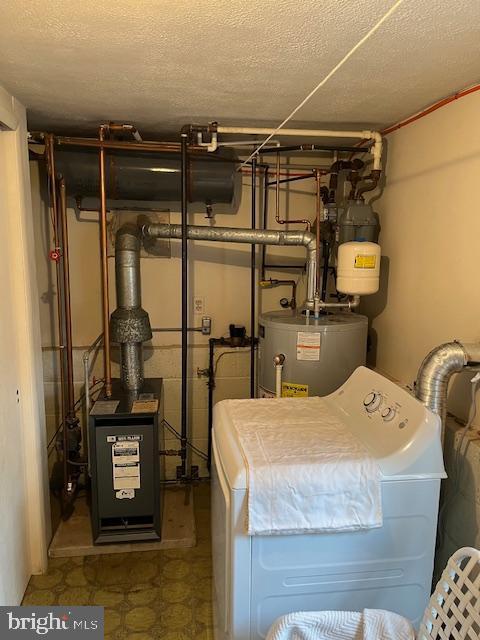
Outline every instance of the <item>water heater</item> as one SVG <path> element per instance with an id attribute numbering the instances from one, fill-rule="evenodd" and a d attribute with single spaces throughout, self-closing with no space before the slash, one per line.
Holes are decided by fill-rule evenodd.
<path id="1" fill-rule="evenodd" d="M 357 367 L 365 364 L 368 322 L 367 317 L 353 312 L 325 314 L 316 319 L 311 316 L 307 318 L 303 312 L 287 310 L 266 313 L 259 317 L 259 364 L 258 397 L 274 397 L 276 389 L 274 357 L 282 353 L 285 357 L 282 373 L 282 395 L 295 397 L 302 396 L 325 396 L 340 387 Z"/>

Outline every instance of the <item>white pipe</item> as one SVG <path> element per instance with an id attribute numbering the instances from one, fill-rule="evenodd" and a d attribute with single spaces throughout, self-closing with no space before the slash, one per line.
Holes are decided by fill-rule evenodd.
<path id="1" fill-rule="evenodd" d="M 344 130 L 302 129 L 282 129 L 277 132 L 278 136 L 313 137 L 329 137 L 348 138 L 371 139 L 375 137 L 376 132 L 369 130 Z M 276 130 L 271 128 L 249 127 L 239 127 L 217 126 L 217 132 L 221 134 L 269 135 Z"/>
<path id="2" fill-rule="evenodd" d="M 279 398 L 282 396 L 282 375 L 283 365 L 275 365 L 275 369 L 276 389 L 276 397 Z"/>
<path id="3" fill-rule="evenodd" d="M 273 360 L 275 368 L 275 396 L 278 398 L 282 397 L 282 373 L 285 360 L 285 355 L 281 353 L 274 356 Z"/>
<path id="4" fill-rule="evenodd" d="M 373 140 L 373 144 L 370 151 L 373 157 L 373 170 L 381 170 L 382 142 L 382 137 L 380 132 L 372 130 L 347 130 L 299 129 L 283 129 L 278 130 L 269 128 L 255 127 L 241 127 L 217 126 L 217 130 L 211 133 L 211 142 L 207 143 L 199 142 L 199 146 L 205 146 L 209 152 L 217 151 L 218 145 L 218 134 L 265 135 L 267 136 L 273 133 L 277 136 L 331 138 L 357 138 L 363 140 Z M 201 134 L 198 135 L 200 141 Z"/>

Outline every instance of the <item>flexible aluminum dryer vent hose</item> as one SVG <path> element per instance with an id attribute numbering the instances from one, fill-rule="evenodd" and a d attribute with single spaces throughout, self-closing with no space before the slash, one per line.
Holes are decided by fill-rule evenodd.
<path id="1" fill-rule="evenodd" d="M 443 429 L 445 424 L 448 383 L 453 373 L 459 372 L 468 365 L 480 365 L 480 344 L 463 344 L 456 341 L 443 344 L 432 350 L 424 359 L 417 375 L 416 388 L 416 397 L 426 406 L 441 417 Z"/>

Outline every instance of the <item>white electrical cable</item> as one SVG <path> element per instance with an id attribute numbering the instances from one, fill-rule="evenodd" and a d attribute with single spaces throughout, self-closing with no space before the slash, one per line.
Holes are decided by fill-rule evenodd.
<path id="1" fill-rule="evenodd" d="M 240 168 L 247 164 L 254 156 L 258 155 L 259 151 L 281 130 L 302 107 L 310 100 L 319 89 L 323 87 L 326 83 L 349 59 L 379 28 L 398 8 L 402 4 L 404 0 L 397 0 L 394 4 L 370 30 L 340 61 L 321 81 L 293 110 L 249 156 L 240 166 Z"/>

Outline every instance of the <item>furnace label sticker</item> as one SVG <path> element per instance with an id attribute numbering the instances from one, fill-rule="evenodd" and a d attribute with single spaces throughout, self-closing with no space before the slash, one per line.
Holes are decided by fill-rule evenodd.
<path id="1" fill-rule="evenodd" d="M 281 393 L 282 397 L 309 397 L 309 387 L 308 385 L 292 383 L 282 382 Z"/>
<path id="2" fill-rule="evenodd" d="M 131 413 L 157 413 L 158 411 L 159 403 L 158 399 L 148 400 L 135 400 L 132 404 Z"/>
<path id="3" fill-rule="evenodd" d="M 115 413 L 119 404 L 119 400 L 110 400 L 106 401 L 102 400 L 97 400 L 94 405 L 90 413 L 92 415 L 107 415 Z"/>
<path id="4" fill-rule="evenodd" d="M 122 489 L 118 491 L 117 490 L 115 495 L 117 499 L 133 499 L 135 496 L 135 490 L 133 489 Z"/>
<path id="5" fill-rule="evenodd" d="M 297 360 L 302 361 L 319 361 L 320 358 L 321 333 L 305 332 L 297 332 Z"/>
<path id="6" fill-rule="evenodd" d="M 354 268 L 361 269 L 375 269 L 376 265 L 376 255 L 356 255 L 355 257 Z"/>
<path id="7" fill-rule="evenodd" d="M 111 435 L 106 437 L 106 441 L 109 443 L 122 442 L 129 441 L 127 442 L 138 441 L 143 441 L 143 434 L 139 434 L 141 435 Z"/>
<path id="8" fill-rule="evenodd" d="M 126 441 L 117 441 L 112 444 L 113 487 L 116 492 L 125 489 L 132 489 L 130 490 L 140 489 L 140 449 L 139 441 L 128 440 Z"/>

